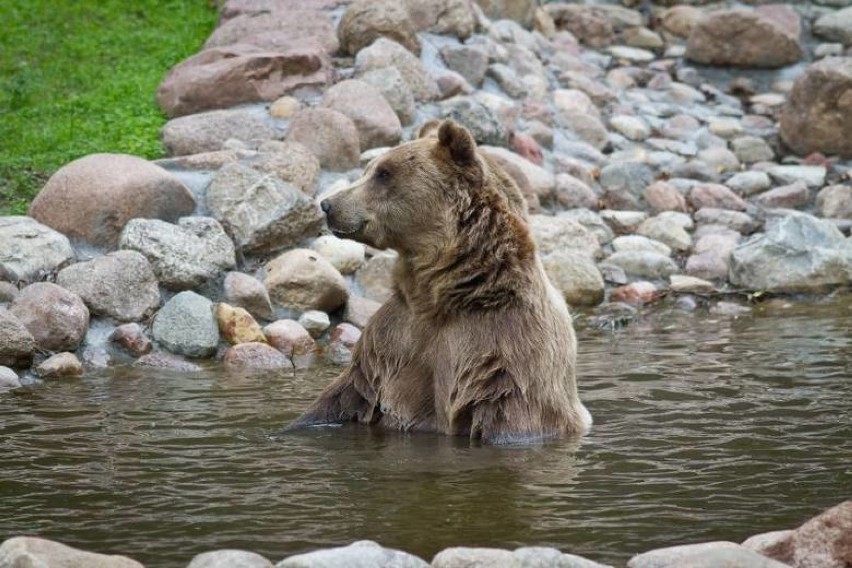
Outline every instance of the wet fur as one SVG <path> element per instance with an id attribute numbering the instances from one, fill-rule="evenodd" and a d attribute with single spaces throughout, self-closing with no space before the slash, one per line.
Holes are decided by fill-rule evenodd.
<path id="1" fill-rule="evenodd" d="M 393 248 L 400 253 L 395 269 L 395 295 L 371 318 L 354 350 L 352 362 L 295 423 L 295 427 L 352 421 L 407 431 L 435 431 L 495 443 L 525 441 L 585 431 L 592 419 L 578 398 L 574 371 L 576 344 L 570 316 L 562 298 L 547 281 L 526 221 L 525 203 L 518 188 L 501 169 L 478 153 L 468 131 L 448 121 L 425 133 L 423 138 L 396 148 L 373 163 L 359 182 L 330 199 L 329 226 L 339 234 L 382 248 Z"/>

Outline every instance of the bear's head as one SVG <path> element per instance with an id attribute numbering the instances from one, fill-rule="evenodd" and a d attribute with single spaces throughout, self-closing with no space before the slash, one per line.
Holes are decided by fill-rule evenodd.
<path id="1" fill-rule="evenodd" d="M 475 140 L 465 128 L 451 121 L 438 124 L 431 123 L 421 130 L 421 138 L 392 149 L 369 164 L 361 178 L 350 186 L 323 200 L 321 206 L 326 215 L 329 228 L 338 237 L 352 239 L 380 249 L 392 248 L 401 253 L 416 254 L 430 248 L 439 248 L 451 240 L 458 228 L 460 214 L 470 208 L 471 201 L 483 192 L 487 165 L 477 153 Z"/>

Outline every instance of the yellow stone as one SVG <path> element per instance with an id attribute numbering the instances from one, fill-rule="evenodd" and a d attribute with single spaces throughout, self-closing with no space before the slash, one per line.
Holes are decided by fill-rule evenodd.
<path id="1" fill-rule="evenodd" d="M 216 305 L 216 317 L 221 336 L 228 342 L 234 345 L 244 343 L 257 342 L 266 343 L 267 341 L 261 328 L 248 311 L 239 307 L 234 307 L 225 303 L 220 303 Z"/>

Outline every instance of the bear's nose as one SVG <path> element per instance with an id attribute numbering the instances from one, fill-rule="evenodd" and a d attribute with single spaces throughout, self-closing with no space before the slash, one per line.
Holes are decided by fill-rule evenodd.
<path id="1" fill-rule="evenodd" d="M 327 214 L 328 214 L 331 208 L 331 204 L 329 200 L 325 199 L 321 201 L 320 206 L 323 212 Z"/>

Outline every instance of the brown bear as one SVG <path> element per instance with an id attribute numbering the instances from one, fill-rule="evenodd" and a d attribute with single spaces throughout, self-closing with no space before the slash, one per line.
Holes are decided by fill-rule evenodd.
<path id="1" fill-rule="evenodd" d="M 297 427 L 353 421 L 406 431 L 435 431 L 490 443 L 515 443 L 586 431 L 592 418 L 578 397 L 575 376 L 576 342 L 571 318 L 564 300 L 547 279 L 527 224 L 525 204 L 517 185 L 492 161 L 478 152 L 470 132 L 452 121 L 424 127 L 420 139 L 401 145 L 371 162 L 361 180 L 321 202 L 329 227 L 335 235 L 399 253 L 394 273 L 395 295 L 368 321 L 347 368 L 291 426 Z"/>

